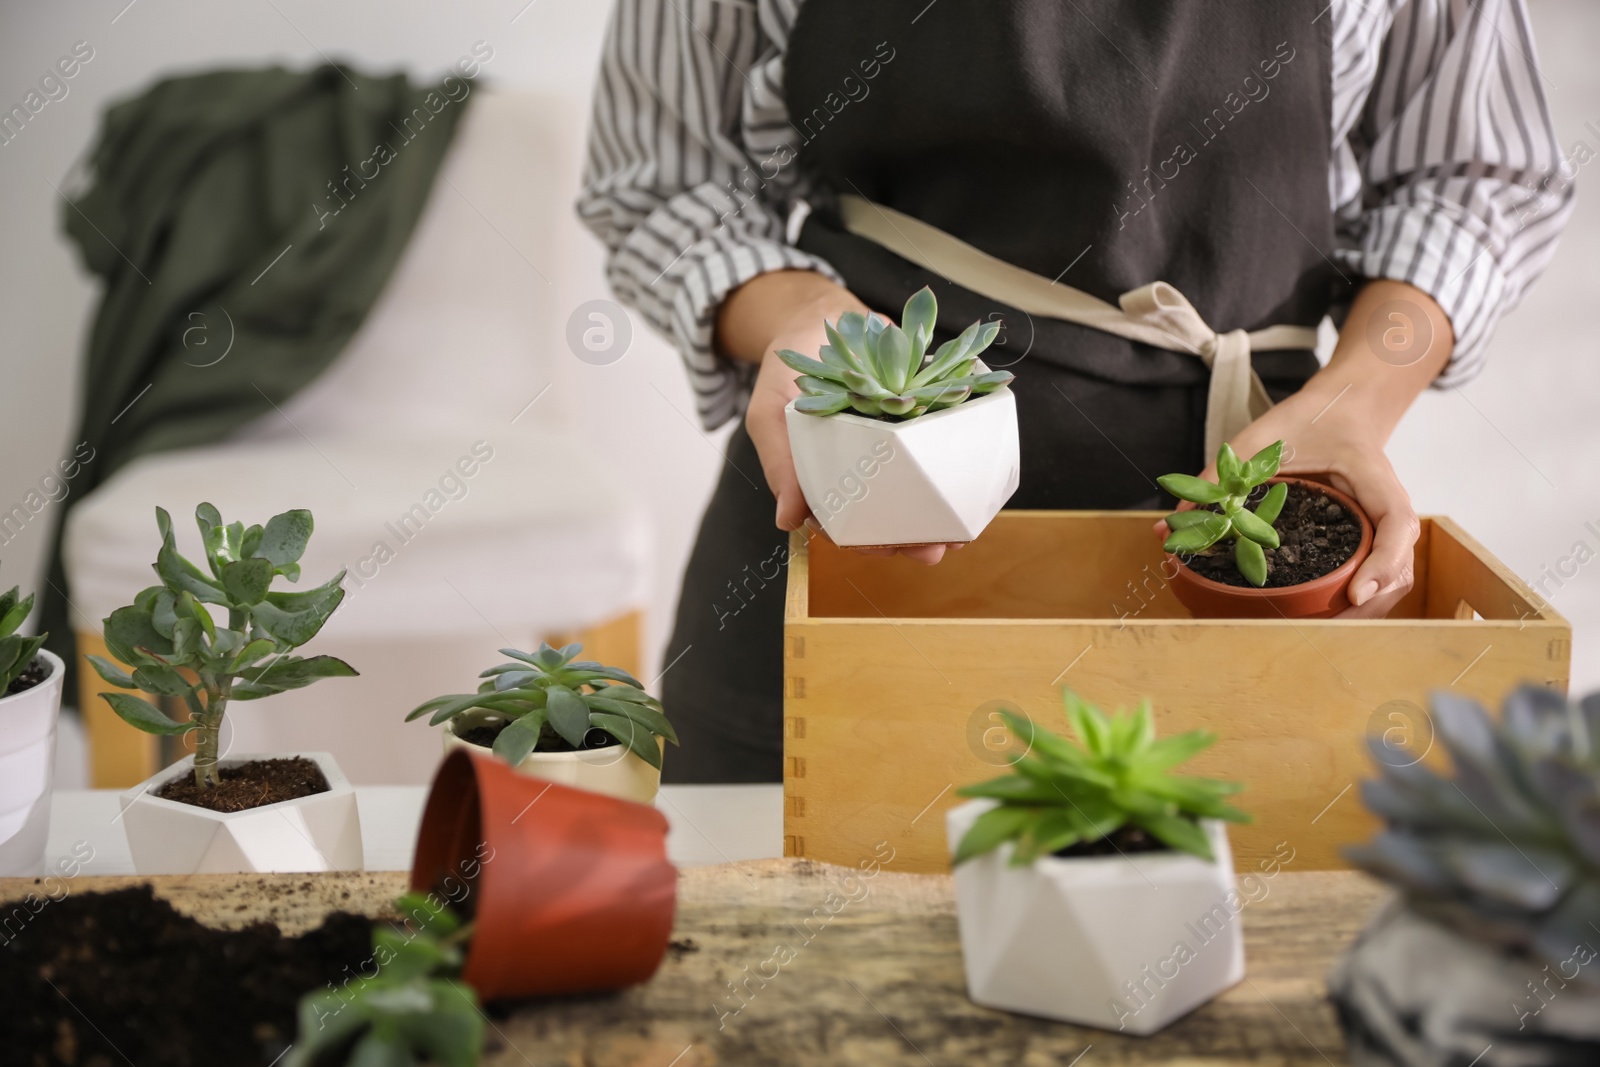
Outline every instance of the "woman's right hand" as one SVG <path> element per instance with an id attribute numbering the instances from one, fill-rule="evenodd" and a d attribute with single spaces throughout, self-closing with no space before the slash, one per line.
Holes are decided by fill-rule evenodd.
<path id="1" fill-rule="evenodd" d="M 816 272 L 792 270 L 761 274 L 729 294 L 719 311 L 716 330 L 718 347 L 726 356 L 760 364 L 745 416 L 745 425 L 759 455 L 768 486 L 776 498 L 775 522 L 779 529 L 789 531 L 806 524 L 821 533 L 805 501 L 793 464 L 784 409 L 799 394 L 794 371 L 782 363 L 774 353 L 781 348 L 812 355 L 828 342 L 823 324 L 850 310 L 866 314 L 870 310 L 845 288 Z M 899 548 L 857 549 L 868 555 L 902 555 L 933 565 L 942 558 L 946 545 L 927 545 Z"/>

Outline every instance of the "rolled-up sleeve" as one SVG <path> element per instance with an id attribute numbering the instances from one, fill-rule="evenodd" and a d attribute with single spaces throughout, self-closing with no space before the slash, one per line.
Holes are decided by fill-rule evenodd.
<path id="1" fill-rule="evenodd" d="M 1338 148 L 1349 166 L 1336 170 L 1334 194 L 1343 246 L 1337 255 L 1343 266 L 1364 277 L 1400 279 L 1429 293 L 1450 317 L 1457 338 L 1453 358 L 1435 384 L 1448 387 L 1467 381 L 1481 368 L 1487 343 L 1500 316 L 1513 307 L 1550 260 L 1573 203 L 1572 168 L 1563 156 L 1547 106 L 1524 0 L 1393 0 L 1386 4 L 1360 4 L 1340 33 L 1365 36 L 1365 41 L 1335 41 L 1335 62 L 1376 63 L 1370 91 L 1334 116 Z"/>
<path id="2" fill-rule="evenodd" d="M 797 0 L 760 5 L 722 0 L 618 0 L 607 32 L 595 98 L 578 216 L 607 246 L 607 276 L 615 294 L 676 345 L 685 360 L 702 422 L 709 430 L 742 413 L 754 367 L 731 362 L 715 353 L 712 334 L 716 310 L 730 291 L 761 273 L 783 269 L 811 269 L 840 280 L 828 263 L 798 250 L 785 239 L 788 206 L 799 185 L 782 91 L 782 55 Z"/>

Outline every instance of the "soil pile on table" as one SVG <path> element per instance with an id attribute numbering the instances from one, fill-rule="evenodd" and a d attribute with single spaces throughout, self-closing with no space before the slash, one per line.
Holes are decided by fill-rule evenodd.
<path id="1" fill-rule="evenodd" d="M 35 658 L 24 670 L 13 679 L 1 696 L 10 696 L 30 689 L 44 681 L 48 674 L 48 665 L 41 659 Z"/>
<path id="2" fill-rule="evenodd" d="M 1264 550 L 1268 571 L 1266 588 L 1286 587 L 1309 582 L 1335 570 L 1353 556 L 1361 541 L 1362 529 L 1359 519 L 1330 497 L 1290 483 L 1284 508 L 1273 525 L 1280 537 L 1280 548 Z M 1229 538 L 1200 554 L 1184 557 L 1184 563 L 1201 576 L 1230 586 L 1253 588 L 1239 572 L 1234 559 L 1234 540 Z M 1258 487 L 1250 496 L 1248 506 L 1254 511 L 1268 487 Z"/>
<path id="3" fill-rule="evenodd" d="M 179 913 L 144 885 L 106 893 L 77 893 L 54 901 L 36 894 L 31 905 L 18 900 L 3 905 L 4 943 L 0 945 L 0 1061 L 20 1065 L 163 1065 L 167 1067 L 269 1066 L 286 1050 L 296 1033 L 296 1005 L 302 994 L 371 971 L 372 922 L 364 916 L 332 913 L 320 927 L 290 939 L 269 922 L 234 930 L 215 930 Z"/>
<path id="4" fill-rule="evenodd" d="M 220 770 L 221 784 L 201 786 L 188 774 L 175 778 L 154 793 L 158 797 L 222 812 L 237 812 L 273 803 L 296 799 L 328 791 L 329 784 L 316 762 L 304 757 L 257 760 Z"/>

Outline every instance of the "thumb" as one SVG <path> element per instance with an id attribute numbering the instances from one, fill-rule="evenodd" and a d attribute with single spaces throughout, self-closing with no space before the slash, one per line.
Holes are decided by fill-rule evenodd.
<path id="1" fill-rule="evenodd" d="M 1352 577 L 1348 593 L 1352 608 L 1340 616 L 1355 618 L 1381 618 L 1411 589 L 1414 579 L 1414 549 L 1420 534 L 1420 522 L 1408 495 L 1386 459 L 1380 456 L 1363 458 L 1332 479 L 1335 485 L 1355 498 L 1375 525 L 1375 532 L 1371 552 Z"/>

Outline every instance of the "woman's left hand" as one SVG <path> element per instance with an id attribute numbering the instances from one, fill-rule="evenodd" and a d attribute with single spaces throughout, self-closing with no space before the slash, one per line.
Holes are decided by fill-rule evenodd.
<path id="1" fill-rule="evenodd" d="M 1407 283 L 1381 279 L 1368 282 L 1356 297 L 1329 363 L 1298 392 L 1278 404 L 1231 440 L 1235 452 L 1245 459 L 1281 438 L 1285 443 L 1281 472 L 1321 478 L 1355 498 L 1376 525 L 1372 551 L 1350 581 L 1348 595 L 1352 605 L 1337 618 L 1383 618 L 1411 588 L 1414 581 L 1414 550 L 1421 531 L 1420 520 L 1384 451 L 1388 438 L 1411 403 L 1445 366 L 1453 349 L 1453 333 L 1448 317 L 1431 297 Z M 1201 477 L 1216 480 L 1214 463 Z"/>

